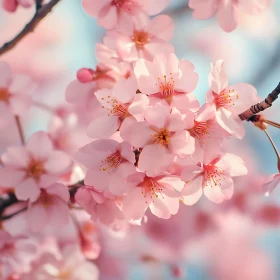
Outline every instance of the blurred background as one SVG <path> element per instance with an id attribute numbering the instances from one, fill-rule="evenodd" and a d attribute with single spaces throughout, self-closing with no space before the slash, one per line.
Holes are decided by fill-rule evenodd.
<path id="1" fill-rule="evenodd" d="M 191 207 L 182 206 L 178 215 L 167 221 L 160 220 L 150 215 L 147 223 L 140 228 L 135 226 L 125 238 L 120 234 L 104 236 L 105 244 L 104 255 L 109 254 L 108 264 L 116 267 L 111 276 L 106 274 L 106 266 L 100 259 L 100 266 L 105 266 L 101 279 L 132 279 L 161 279 L 216 280 L 261 280 L 280 279 L 280 210 L 280 191 L 276 191 L 269 197 L 265 197 L 260 188 L 265 176 L 277 173 L 276 156 L 264 133 L 256 128 L 250 123 L 246 123 L 247 136 L 241 141 L 229 142 L 228 148 L 244 158 L 249 167 L 249 176 L 236 182 L 236 191 L 233 200 L 218 207 L 204 200 Z M 224 59 L 230 83 L 243 82 L 249 83 L 256 87 L 260 96 L 264 98 L 276 87 L 280 80 L 280 1 L 274 1 L 272 8 L 260 17 L 247 16 L 236 30 L 226 34 L 219 26 L 215 17 L 204 21 L 194 21 L 186 0 L 171 0 L 171 4 L 162 14 L 167 14 L 173 18 L 175 25 L 174 35 L 172 41 L 178 57 L 190 60 L 195 66 L 196 71 L 199 75 L 199 84 L 194 92 L 202 104 L 208 89 L 208 75 L 211 63 L 219 59 Z M 82 67 L 94 68 L 96 63 L 95 52 L 95 43 L 101 42 L 106 31 L 97 25 L 96 20 L 90 17 L 83 11 L 80 0 L 62 0 L 33 33 L 25 38 L 15 49 L 0 58 L 8 62 L 15 71 L 30 74 L 37 83 L 37 88 L 34 98 L 47 105 L 54 106 L 65 103 L 65 89 L 70 82 L 75 79 L 76 71 Z M 9 14 L 0 9 L 0 45 L 14 37 L 30 19 L 35 11 L 31 9 L 18 9 L 17 13 Z M 51 117 L 48 111 L 35 106 L 23 121 L 26 137 L 40 129 L 46 130 Z M 0 111 L 0 135 L 6 140 L 1 142 L 0 154 L 7 145 L 17 144 L 18 140 L 16 128 L 2 116 Z M 280 100 L 274 103 L 273 107 L 264 113 L 269 120 L 280 122 Z M 269 132 L 280 149 L 280 130 L 269 128 Z"/>

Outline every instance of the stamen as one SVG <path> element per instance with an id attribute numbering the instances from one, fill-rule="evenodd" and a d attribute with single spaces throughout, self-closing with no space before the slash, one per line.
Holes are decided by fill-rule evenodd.
<path id="1" fill-rule="evenodd" d="M 107 157 L 103 160 L 101 161 L 100 170 L 103 171 L 107 171 L 109 173 L 115 169 L 117 169 L 121 163 L 122 162 L 122 158 L 120 152 L 118 151 Z"/>
<path id="2" fill-rule="evenodd" d="M 153 135 L 154 143 L 157 144 L 168 145 L 170 141 L 170 134 L 169 130 L 165 128 L 160 128 L 162 129 L 153 129 L 157 132 Z"/>
<path id="3" fill-rule="evenodd" d="M 207 187 L 211 187 L 221 186 L 222 180 L 225 178 L 223 177 L 222 177 L 224 170 L 215 166 L 215 165 L 210 164 L 204 166 L 204 177 L 206 184 Z"/>
<path id="4" fill-rule="evenodd" d="M 134 31 L 134 33 L 132 37 L 131 36 L 132 41 L 136 44 L 136 48 L 140 49 L 144 49 L 143 48 L 149 41 L 150 40 L 149 35 L 147 32 L 143 31 Z"/>
<path id="5" fill-rule="evenodd" d="M 110 108 L 106 108 L 108 112 L 108 116 L 112 115 L 115 116 L 119 117 L 123 119 L 129 115 L 128 110 L 128 104 L 124 104 L 120 102 L 114 98 L 111 98 L 109 95 L 108 97 L 108 101 L 106 101 Z M 101 107 L 105 108 L 105 106 L 103 106 Z M 104 98 L 101 99 L 104 100 Z"/>
<path id="6" fill-rule="evenodd" d="M 42 174 L 43 175 L 45 172 L 42 161 L 37 161 L 33 159 L 32 159 L 29 164 L 26 170 L 26 175 L 27 177 L 31 177 L 35 179 L 37 182 L 40 178 Z"/>
<path id="7" fill-rule="evenodd" d="M 0 88 L 0 102 L 8 103 L 11 96 L 11 95 L 7 88 Z"/>
<path id="8" fill-rule="evenodd" d="M 174 92 L 174 82 L 175 84 L 173 77 L 172 78 L 172 73 L 170 73 L 170 78 L 168 81 L 166 75 L 164 75 L 163 80 L 160 78 L 158 78 L 158 81 L 156 85 L 160 86 L 159 87 L 159 90 L 163 98 L 168 99 L 169 99 L 173 96 Z"/>
<path id="9" fill-rule="evenodd" d="M 148 194 L 153 201 L 154 203 L 154 198 L 158 198 L 159 194 L 161 194 L 162 195 L 161 191 L 163 190 L 159 183 L 153 178 L 145 176 L 144 181 L 138 186 L 141 187 L 142 187 L 142 193 L 145 199 L 146 198 Z M 162 196 L 163 199 L 165 198 Z M 147 204 L 147 201 L 146 202 Z"/>
<path id="10" fill-rule="evenodd" d="M 206 122 L 200 122 L 194 121 L 194 127 L 191 129 L 190 130 L 191 135 L 200 139 L 202 139 L 206 138 L 209 134 L 209 127 L 210 127 L 208 123 Z"/>
<path id="11" fill-rule="evenodd" d="M 236 101 L 237 101 L 239 97 L 237 92 L 233 89 L 225 89 L 225 90 L 220 93 L 220 94 L 215 97 L 215 100 L 216 106 L 221 107 L 230 107 L 234 106 Z"/>

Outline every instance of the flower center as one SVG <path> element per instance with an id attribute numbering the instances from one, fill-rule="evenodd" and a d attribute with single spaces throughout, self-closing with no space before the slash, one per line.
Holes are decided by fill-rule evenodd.
<path id="1" fill-rule="evenodd" d="M 104 108 L 105 108 L 108 110 L 108 116 L 112 115 L 115 116 L 119 117 L 122 119 L 126 118 L 128 115 L 128 104 L 124 104 L 120 102 L 114 98 L 111 98 L 109 95 L 108 97 L 108 101 L 105 100 L 106 104 L 106 107 L 104 106 L 101 107 Z M 110 108 L 106 108 L 107 106 Z M 104 100 L 104 98 L 101 99 Z"/>
<path id="2" fill-rule="evenodd" d="M 164 128 L 159 128 L 161 129 L 154 129 L 156 133 L 153 135 L 154 143 L 157 144 L 168 145 L 170 141 L 170 133 L 168 129 Z"/>
<path id="3" fill-rule="evenodd" d="M 154 198 L 158 198 L 158 193 L 161 193 L 162 189 L 162 188 L 158 182 L 153 178 L 145 176 L 145 177 L 142 183 L 138 184 L 140 185 L 138 186 L 142 188 L 142 193 L 145 199 L 146 198 L 148 194 L 152 200 Z M 147 204 L 147 201 L 146 202 Z"/>
<path id="4" fill-rule="evenodd" d="M 133 0 L 112 0 L 111 5 L 115 6 L 120 9 L 124 9 L 123 10 L 128 13 L 134 12 L 133 11 L 137 5 L 136 4 Z"/>
<path id="5" fill-rule="evenodd" d="M 0 103 L 1 101 L 7 103 L 8 103 L 11 96 L 11 95 L 8 90 L 9 89 L 4 88 L 0 88 Z"/>
<path id="6" fill-rule="evenodd" d="M 215 166 L 215 165 L 210 164 L 204 166 L 204 179 L 206 183 L 205 186 L 209 187 L 213 188 L 211 187 L 221 186 L 221 183 L 224 178 L 222 177 L 224 170 Z"/>
<path id="7" fill-rule="evenodd" d="M 41 175 L 45 173 L 44 167 L 43 166 L 43 162 L 41 161 L 31 160 L 26 170 L 26 176 L 29 177 L 33 177 L 37 182 L 40 179 Z"/>
<path id="8" fill-rule="evenodd" d="M 166 76 L 167 75 L 164 75 L 163 80 L 159 78 L 158 77 L 158 82 L 159 83 L 155 84 L 159 86 L 159 90 L 163 98 L 168 99 L 169 99 L 173 96 L 174 92 L 174 82 L 175 84 L 173 77 L 172 78 L 172 73 L 169 74 L 171 75 L 169 81 Z"/>
<path id="9" fill-rule="evenodd" d="M 122 162 L 122 158 L 120 152 L 118 151 L 114 153 L 107 157 L 103 160 L 101 161 L 100 168 L 101 171 L 107 171 L 109 173 L 115 169 L 117 169 L 121 163 Z"/>
<path id="10" fill-rule="evenodd" d="M 215 97 L 215 102 L 217 107 L 230 107 L 234 106 L 236 101 L 237 101 L 239 97 L 237 92 L 233 89 L 225 89 L 219 94 Z"/>
<path id="11" fill-rule="evenodd" d="M 52 197 L 50 195 L 49 196 L 45 190 L 41 189 L 41 193 L 39 198 L 38 201 L 38 202 L 42 204 L 44 208 L 48 208 L 50 205 L 51 203 L 52 205 Z"/>
<path id="12" fill-rule="evenodd" d="M 135 44 L 138 49 L 143 49 L 144 45 L 148 43 L 149 39 L 149 34 L 147 32 L 143 31 L 134 31 L 134 33 L 132 37 L 131 38 L 132 40 Z"/>
<path id="13" fill-rule="evenodd" d="M 194 126 L 191 130 L 190 128 L 190 134 L 194 137 L 196 137 L 200 139 L 206 138 L 209 133 L 209 126 L 207 122 L 200 122 L 194 121 Z"/>

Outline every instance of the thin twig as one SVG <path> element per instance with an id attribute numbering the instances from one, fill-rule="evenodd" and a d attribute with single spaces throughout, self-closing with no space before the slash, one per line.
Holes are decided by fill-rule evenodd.
<path id="1" fill-rule="evenodd" d="M 22 146 L 23 145 L 25 144 L 25 140 L 23 131 L 19 116 L 15 116 L 16 125 L 18 130 L 21 142 Z"/>
<path id="2" fill-rule="evenodd" d="M 56 4 L 61 0 L 51 0 L 51 1 L 44 5 L 43 5 L 38 9 L 36 9 L 36 13 L 35 14 L 29 23 L 26 24 L 26 25 L 18 35 L 16 35 L 13 39 L 8 42 L 5 43 L 0 49 L 0 55 L 2 55 L 7 52 L 11 50 L 26 36 L 30 33 L 33 32 L 42 19 L 48 15 Z M 36 2 L 36 8 L 37 6 L 37 2 L 38 2 L 38 8 L 39 6 L 39 1 L 37 1 Z"/>
<path id="3" fill-rule="evenodd" d="M 275 144 L 274 143 L 272 139 L 268 133 L 266 129 L 264 129 L 264 131 L 266 134 L 270 142 L 271 143 L 274 150 L 277 156 L 278 160 L 280 160 L 280 155 L 277 149 Z"/>
<path id="4" fill-rule="evenodd" d="M 46 104 L 42 103 L 38 101 L 33 101 L 33 106 L 35 106 L 52 114 L 56 113 L 55 112 L 55 108 L 52 107 Z"/>

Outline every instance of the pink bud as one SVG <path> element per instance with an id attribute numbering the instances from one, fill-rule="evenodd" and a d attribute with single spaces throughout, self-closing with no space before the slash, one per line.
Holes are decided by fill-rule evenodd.
<path id="1" fill-rule="evenodd" d="M 93 80 L 94 70 L 87 68 L 80 68 L 82 69 L 78 70 L 77 75 L 77 79 L 82 83 L 88 83 L 92 81 Z"/>

